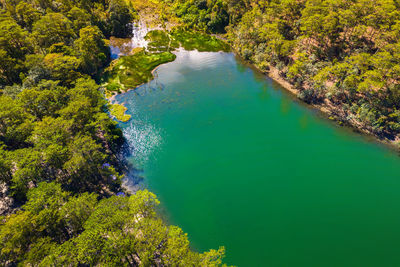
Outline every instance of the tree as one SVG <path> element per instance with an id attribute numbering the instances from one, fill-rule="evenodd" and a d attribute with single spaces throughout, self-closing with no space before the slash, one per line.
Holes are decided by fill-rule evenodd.
<path id="1" fill-rule="evenodd" d="M 39 20 L 33 24 L 33 31 L 32 33 L 38 46 L 42 49 L 45 48 L 49 48 L 53 44 L 62 42 L 67 44 L 71 43 L 72 40 L 75 35 L 71 21 L 62 14 L 60 13 L 48 13 Z"/>
<path id="2" fill-rule="evenodd" d="M 97 202 L 96 195 L 87 193 L 77 197 L 72 197 L 69 193 L 62 191 L 59 184 L 43 182 L 29 191 L 27 195 L 28 201 L 22 206 L 22 210 L 6 218 L 4 224 L 0 225 L 0 261 L 4 264 L 9 261 L 18 262 L 22 262 L 26 265 L 38 265 L 49 253 L 66 240 L 79 234 L 82 229 L 83 224 L 93 211 Z"/>
<path id="3" fill-rule="evenodd" d="M 122 38 L 132 35 L 132 24 L 133 17 L 131 13 L 130 9 L 123 0 L 110 0 L 108 11 L 109 16 L 107 25 L 109 25 L 109 32 L 111 36 L 120 37 Z"/>
<path id="4" fill-rule="evenodd" d="M 80 37 L 76 40 L 74 44 L 77 50 L 77 52 L 81 60 L 81 66 L 82 72 L 89 74 L 93 74 L 97 73 L 100 68 L 106 63 L 109 57 L 109 53 L 108 49 L 105 45 L 104 41 L 104 37 L 98 27 L 94 26 L 88 26 L 81 29 L 80 32 Z"/>
<path id="5" fill-rule="evenodd" d="M 90 16 L 86 11 L 75 6 L 71 8 L 67 14 L 68 19 L 72 22 L 74 30 L 77 36 L 79 33 L 80 29 L 91 25 Z"/>
<path id="6" fill-rule="evenodd" d="M 145 191 L 139 191 L 130 197 L 120 196 L 115 196 L 100 201 L 84 225 L 84 231 L 78 236 L 64 243 L 43 260 L 42 264 L 49 265 L 76 265 L 80 264 L 118 266 L 128 266 L 165 264 L 165 266 L 217 266 L 221 264 L 220 260 L 224 252 L 222 249 L 201 254 L 190 251 L 186 235 L 178 227 L 168 227 L 156 216 L 155 209 L 159 202 L 152 193 Z"/>
<path id="7" fill-rule="evenodd" d="M 23 90 L 18 96 L 18 101 L 23 109 L 28 113 L 38 119 L 41 119 L 46 116 L 54 116 L 56 112 L 66 104 L 65 94 L 67 90 L 65 87 L 58 86 L 58 82 L 52 81 L 42 81 L 35 87 Z"/>
<path id="8" fill-rule="evenodd" d="M 64 164 L 63 168 L 68 172 L 70 180 L 65 182 L 65 183 L 78 190 L 85 191 L 83 190 L 92 191 L 96 188 L 102 185 L 97 183 L 106 177 L 102 176 L 112 176 L 107 169 L 102 169 L 102 166 L 107 156 L 102 152 L 101 145 L 97 143 L 89 136 L 76 136 L 72 142 L 67 146 L 71 156 L 68 161 Z"/>
<path id="9" fill-rule="evenodd" d="M 15 82 L 20 82 L 19 73 L 24 70 L 23 62 L 26 54 L 32 51 L 32 48 L 30 44 L 29 36 L 28 32 L 24 30 L 10 17 L 0 13 L 0 59 L 1 57 L 0 66 L 0 85 L 11 85 Z"/>
<path id="10" fill-rule="evenodd" d="M 69 85 L 74 81 L 82 76 L 78 71 L 79 66 L 81 62 L 79 59 L 74 56 L 65 55 L 62 53 L 49 53 L 44 58 L 44 63 L 49 72 L 53 79 L 61 81 L 65 85 Z"/>
<path id="11" fill-rule="evenodd" d="M 25 54 L 32 51 L 30 45 L 30 41 L 28 32 L 23 29 L 10 17 L 0 14 L 0 49 L 6 51 L 9 56 L 18 60 L 22 60 Z"/>
<path id="12" fill-rule="evenodd" d="M 27 3 L 23 1 L 21 1 L 15 8 L 16 18 L 16 22 L 17 20 L 18 24 L 30 31 L 32 30 L 32 26 L 35 22 L 39 20 L 41 16 L 40 12 L 36 9 L 35 9 L 31 3 Z"/>
<path id="13" fill-rule="evenodd" d="M 19 64 L 17 59 L 13 58 L 4 50 L 0 49 L 0 58 L 3 60 L 0 60 L 0 85 L 10 85 L 19 80 L 19 74 L 22 69 L 21 65 Z"/>
<path id="14" fill-rule="evenodd" d="M 0 96 L 0 142 L 4 142 L 5 145 L 11 148 L 16 148 L 24 144 L 27 138 L 30 134 L 32 130 L 32 116 L 25 112 L 23 108 L 15 101 L 11 98 L 7 96 Z"/>
<path id="15" fill-rule="evenodd" d="M 60 176 L 65 174 L 62 169 L 63 165 L 69 158 L 69 152 L 67 146 L 72 138 L 70 129 L 72 122 L 64 119 L 60 117 L 55 119 L 51 117 L 44 117 L 42 121 L 36 123 L 34 130 L 29 140 L 33 143 L 35 148 L 42 152 L 43 158 L 46 168 L 46 173 L 48 178 L 56 179 Z"/>
<path id="16" fill-rule="evenodd" d="M 4 149 L 5 147 L 4 145 L 0 145 L 0 183 L 2 183 L 9 184 L 12 178 L 12 174 L 11 169 L 12 163 L 9 156 L 9 152 L 8 152 Z"/>

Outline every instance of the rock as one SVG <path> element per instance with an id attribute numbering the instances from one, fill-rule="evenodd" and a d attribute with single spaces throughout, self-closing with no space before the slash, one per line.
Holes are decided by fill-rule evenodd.
<path id="1" fill-rule="evenodd" d="M 8 188 L 6 184 L 4 183 L 0 183 L 0 215 L 7 215 L 11 213 L 12 212 L 12 208 L 14 203 L 13 199 L 9 196 L 8 195 Z"/>

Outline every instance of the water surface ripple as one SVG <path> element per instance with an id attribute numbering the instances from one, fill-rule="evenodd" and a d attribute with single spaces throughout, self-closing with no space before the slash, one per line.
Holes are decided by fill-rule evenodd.
<path id="1" fill-rule="evenodd" d="M 227 251 L 226 263 L 241 266 L 400 266 L 400 157 L 383 147 L 317 116 L 316 112 L 301 105 L 292 99 L 272 81 L 263 77 L 237 61 L 232 54 L 218 53 L 180 52 L 176 61 L 162 66 L 157 71 L 156 80 L 118 97 L 116 101 L 125 103 L 133 119 L 120 125 L 133 151 L 132 162 L 136 168 L 142 170 L 146 185 L 160 197 L 163 210 L 170 223 L 181 226 L 188 234 L 194 248 L 201 251 L 224 245 Z"/>

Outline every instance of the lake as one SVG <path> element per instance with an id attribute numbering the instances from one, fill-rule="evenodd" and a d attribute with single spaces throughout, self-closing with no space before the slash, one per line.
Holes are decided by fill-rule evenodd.
<path id="1" fill-rule="evenodd" d="M 270 79 L 256 72 L 236 59 L 232 53 L 206 53 L 181 51 L 174 62 L 160 66 L 155 73 L 155 80 L 137 89 L 115 97 L 119 103 L 124 103 L 133 118 L 127 123 L 120 123 L 132 151 L 133 176 L 143 178 L 142 186 L 157 194 L 162 204 L 160 210 L 169 223 L 180 226 L 187 233 L 194 249 L 200 251 L 226 246 L 226 263 L 238 266 L 400 266 L 400 157 L 389 149 L 321 117 L 318 112 L 301 104 Z"/>

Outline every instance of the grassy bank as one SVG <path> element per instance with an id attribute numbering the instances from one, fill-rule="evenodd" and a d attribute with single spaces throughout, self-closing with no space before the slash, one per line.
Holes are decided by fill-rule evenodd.
<path id="1" fill-rule="evenodd" d="M 120 93 L 127 90 L 132 89 L 142 84 L 150 81 L 153 77 L 152 71 L 158 66 L 165 63 L 173 61 L 176 57 L 175 55 L 169 52 L 157 53 L 149 53 L 143 50 L 142 50 L 132 55 L 122 57 L 116 61 L 114 61 L 105 73 L 105 79 L 106 81 L 105 86 L 107 91 Z"/>

